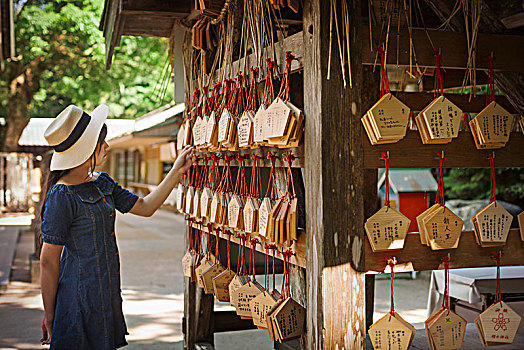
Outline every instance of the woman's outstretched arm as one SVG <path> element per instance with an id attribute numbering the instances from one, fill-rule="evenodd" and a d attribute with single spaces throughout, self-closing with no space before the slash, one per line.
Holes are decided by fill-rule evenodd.
<path id="1" fill-rule="evenodd" d="M 44 344 L 50 344 L 52 333 L 52 328 L 55 311 L 56 295 L 57 291 L 60 271 L 60 259 L 63 247 L 62 245 L 57 245 L 49 244 L 44 242 L 42 247 L 40 259 L 40 265 L 41 291 L 44 307 L 44 318 L 42 324 L 42 333 L 43 335 L 41 341 Z"/>
<path id="2" fill-rule="evenodd" d="M 138 199 L 130 211 L 132 214 L 143 216 L 151 216 L 165 201 L 173 189 L 181 180 L 183 175 L 190 167 L 194 161 L 193 147 L 189 146 L 186 146 L 177 158 L 172 168 L 159 185 L 150 193 L 144 197 Z"/>

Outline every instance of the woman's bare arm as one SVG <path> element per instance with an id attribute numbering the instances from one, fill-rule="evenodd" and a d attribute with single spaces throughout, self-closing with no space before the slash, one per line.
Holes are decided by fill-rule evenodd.
<path id="1" fill-rule="evenodd" d="M 139 198 L 133 207 L 130 212 L 136 215 L 145 216 L 151 216 L 165 201 L 173 189 L 181 180 L 183 175 L 190 167 L 194 163 L 193 147 L 187 146 L 185 147 L 176 160 L 172 168 L 159 185 L 150 193 L 143 198 Z"/>
<path id="2" fill-rule="evenodd" d="M 63 246 L 49 244 L 44 242 L 42 248 L 40 259 L 40 268 L 41 290 L 44 307 L 44 319 L 42 327 L 43 333 L 43 341 L 50 341 L 55 310 L 56 296 L 60 271 L 60 259 L 63 248 Z"/>

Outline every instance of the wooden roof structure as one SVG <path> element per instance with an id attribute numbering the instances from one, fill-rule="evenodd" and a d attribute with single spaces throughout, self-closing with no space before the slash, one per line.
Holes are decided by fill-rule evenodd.
<path id="1" fill-rule="evenodd" d="M 120 40 L 123 35 L 137 36 L 144 36 L 167 37 L 171 35 L 175 21 L 187 17 L 191 12 L 193 6 L 191 1 L 133 0 L 105 0 L 104 8 L 99 29 L 103 31 L 106 44 L 106 69 L 110 67 L 115 47 L 120 45 Z"/>

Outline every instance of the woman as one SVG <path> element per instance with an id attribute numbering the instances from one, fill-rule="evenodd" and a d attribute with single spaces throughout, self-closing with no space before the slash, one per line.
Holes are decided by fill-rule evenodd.
<path id="1" fill-rule="evenodd" d="M 41 289 L 44 306 L 43 332 L 42 343 L 51 345 L 51 349 L 115 349 L 127 345 L 125 337 L 127 332 L 122 310 L 118 250 L 114 233 L 115 209 L 123 213 L 130 212 L 137 215 L 150 216 L 158 209 L 194 161 L 192 147 L 186 147 L 176 160 L 173 167 L 157 188 L 142 199 L 122 188 L 106 173 L 94 171 L 95 167 L 102 164 L 106 160 L 108 144 L 104 141 L 107 131 L 105 123 L 108 113 L 108 107 L 102 104 L 89 115 L 76 106 L 69 106 L 55 118 L 45 133 L 46 139 L 54 149 L 41 213 L 42 221 L 41 228 L 43 243 L 40 260 L 41 268 Z"/>

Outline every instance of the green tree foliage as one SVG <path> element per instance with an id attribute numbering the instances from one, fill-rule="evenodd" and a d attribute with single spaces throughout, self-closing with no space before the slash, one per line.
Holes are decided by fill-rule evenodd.
<path id="1" fill-rule="evenodd" d="M 490 168 L 480 169 L 466 168 L 468 169 L 450 169 L 448 174 L 444 179 L 446 190 L 446 197 L 449 199 L 489 199 L 491 190 L 490 183 Z M 524 209 L 524 170 L 517 168 L 496 168 L 495 172 L 496 180 L 496 198 L 505 201 L 518 205 Z"/>
<path id="2" fill-rule="evenodd" d="M 19 135 L 30 117 L 55 117 L 67 104 L 74 103 L 89 111 L 101 103 L 109 104 L 112 117 L 134 118 L 146 113 L 173 99 L 173 88 L 167 89 L 163 99 L 157 88 L 167 59 L 168 39 L 137 37 L 123 37 L 121 46 L 116 48 L 112 66 L 109 71 L 105 71 L 105 42 L 99 27 L 104 1 L 98 0 L 69 1 L 63 0 L 28 0 L 15 2 L 15 35 L 16 57 L 6 64 L 5 70 L 1 75 L 0 115 L 7 117 L 8 127 L 6 138 L 6 145 L 17 144 L 11 135 Z"/>

